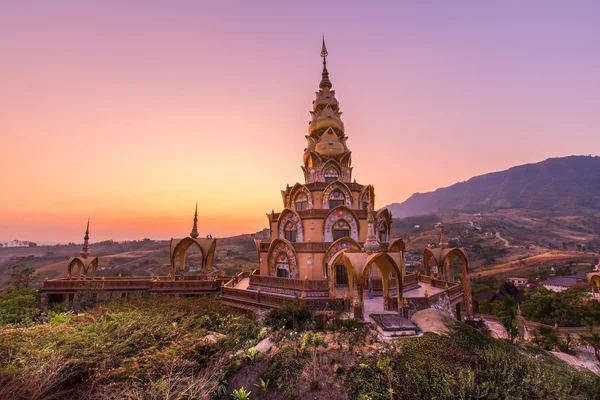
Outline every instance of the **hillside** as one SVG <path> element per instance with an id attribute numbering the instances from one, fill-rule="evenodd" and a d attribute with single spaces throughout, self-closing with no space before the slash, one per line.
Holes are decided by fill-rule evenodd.
<path id="1" fill-rule="evenodd" d="M 90 244 L 92 255 L 99 256 L 98 275 L 113 276 L 120 274 L 124 276 L 131 275 L 167 275 L 169 271 L 169 241 L 146 240 L 119 242 L 108 241 Z M 47 246 L 0 248 L 0 292 L 9 279 L 10 267 L 14 265 L 23 265 L 33 268 L 37 273 L 38 284 L 46 277 L 53 279 L 67 274 L 67 266 L 69 258 L 78 254 L 81 248 L 81 244 Z M 218 239 L 213 266 L 216 274 L 223 272 L 228 275 L 256 268 L 257 258 L 254 239 L 267 239 L 268 231 L 263 231 L 252 234 L 248 234 Z M 200 265 L 201 255 L 198 249 L 193 246 L 188 251 L 186 259 L 186 268 L 194 268 Z M 15 260 L 15 256 L 28 258 Z"/>
<path id="2" fill-rule="evenodd" d="M 525 209 L 535 211 L 567 212 L 573 215 L 580 215 L 590 210 L 600 211 L 600 157 L 580 156 L 570 156 L 559 158 L 551 158 L 541 162 L 513 167 L 508 170 L 481 175 L 459 183 L 427 193 L 416 193 L 402 203 L 393 203 L 387 207 L 395 217 L 406 217 L 454 210 L 469 213 L 489 212 L 502 209 Z"/>
<path id="3" fill-rule="evenodd" d="M 209 296 L 195 297 L 151 296 L 139 299 L 116 299 L 98 306 L 66 312 L 56 309 L 45 315 L 40 314 L 39 299 L 29 295 L 30 312 L 34 319 L 15 328 L 0 329 L 0 398 L 20 400 L 45 399 L 119 400 L 124 399 L 268 399 L 272 400 L 311 399 L 502 399 L 597 399 L 600 377 L 586 369 L 574 368 L 543 348 L 543 344 L 515 344 L 489 337 L 437 310 L 424 310 L 413 315 L 414 321 L 424 333 L 417 337 L 384 340 L 373 326 L 342 316 L 314 316 L 298 302 L 292 302 L 284 309 L 266 314 L 262 321 L 249 314 L 239 314 Z M 576 351 L 568 350 L 573 355 L 558 353 L 562 357 L 580 357 Z M 250 396 L 234 396 L 242 390 Z M 0 296 L 0 315 L 5 311 Z M 598 365 L 593 359 L 588 364 Z"/>

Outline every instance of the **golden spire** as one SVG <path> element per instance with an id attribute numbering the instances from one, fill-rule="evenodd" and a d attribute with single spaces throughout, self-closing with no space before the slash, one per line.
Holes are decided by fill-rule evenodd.
<path id="1" fill-rule="evenodd" d="M 190 237 L 196 239 L 199 235 L 197 227 L 197 220 L 198 222 L 197 215 L 197 201 L 195 211 L 193 222 L 193 226 L 192 230 L 190 234 Z"/>
<path id="2" fill-rule="evenodd" d="M 84 237 L 84 241 L 82 249 L 79 255 L 83 257 L 83 258 L 87 258 L 88 257 L 90 253 L 89 244 L 89 223 L 90 221 L 88 217 L 88 220 Z"/>
<path id="3" fill-rule="evenodd" d="M 440 238 L 439 247 L 443 249 L 447 248 L 448 247 L 448 243 L 445 239 L 444 227 L 443 220 L 444 219 L 440 218 Z"/>
<path id="4" fill-rule="evenodd" d="M 319 85 L 319 89 L 331 88 L 332 84 L 330 80 L 329 81 L 329 76 L 326 65 L 326 58 L 328 55 L 324 39 L 324 34 L 323 36 L 322 47 L 321 54 L 320 54 L 323 59 L 323 66 L 322 79 Z"/>

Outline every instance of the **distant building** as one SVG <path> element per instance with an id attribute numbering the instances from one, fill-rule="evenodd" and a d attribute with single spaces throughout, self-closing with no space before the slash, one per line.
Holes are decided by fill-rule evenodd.
<path id="1" fill-rule="evenodd" d="M 511 277 L 512 278 L 507 278 L 506 281 L 515 284 L 513 285 L 522 286 L 526 285 L 529 283 L 527 278 L 523 278 Z"/>
<path id="2" fill-rule="evenodd" d="M 486 291 L 478 293 L 474 298 L 476 307 L 479 312 L 483 312 L 482 305 L 485 303 L 503 302 L 505 298 L 510 297 L 514 298 L 514 299 L 517 304 L 521 304 L 526 298 L 524 291 L 511 282 L 505 281 L 501 286 L 497 292 Z"/>
<path id="3" fill-rule="evenodd" d="M 561 292 L 566 290 L 572 287 L 580 281 L 576 276 L 571 277 L 569 276 L 555 276 L 540 282 L 540 285 L 544 287 L 549 290 L 556 292 Z"/>

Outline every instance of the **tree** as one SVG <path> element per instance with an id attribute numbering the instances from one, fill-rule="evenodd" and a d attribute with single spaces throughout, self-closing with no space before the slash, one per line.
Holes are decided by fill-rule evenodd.
<path id="1" fill-rule="evenodd" d="M 511 296 L 506 296 L 503 301 L 498 308 L 498 316 L 500 317 L 502 325 L 504 326 L 507 332 L 509 341 L 512 343 L 517 338 L 518 334 L 518 330 L 516 324 L 517 312 L 515 299 Z"/>
<path id="2" fill-rule="evenodd" d="M 317 382 L 317 375 L 316 371 L 317 363 L 317 356 L 316 352 L 318 347 L 324 344 L 324 338 L 321 334 L 315 333 L 311 331 L 304 332 L 304 335 L 302 341 L 302 349 L 310 348 L 312 354 L 313 364 L 313 370 L 314 374 L 313 378 L 313 382 Z"/>
<path id="3" fill-rule="evenodd" d="M 22 265 L 16 265 L 11 268 L 9 283 L 9 287 L 16 289 L 27 288 L 31 287 L 33 283 L 36 276 L 35 271 L 33 268 Z"/>

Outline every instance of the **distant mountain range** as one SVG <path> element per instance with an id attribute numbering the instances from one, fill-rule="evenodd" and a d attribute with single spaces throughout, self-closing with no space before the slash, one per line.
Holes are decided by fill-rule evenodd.
<path id="1" fill-rule="evenodd" d="M 585 209 L 600 210 L 600 156 L 569 156 L 560 158 L 551 158 L 538 163 L 521 165 L 502 171 L 481 175 L 459 183 L 427 193 L 416 193 L 402 203 L 394 203 L 387 206 L 395 217 L 404 217 L 455 210 L 471 213 L 494 211 L 499 209 L 516 208 L 540 211 L 551 211 L 572 212 L 581 211 Z"/>

